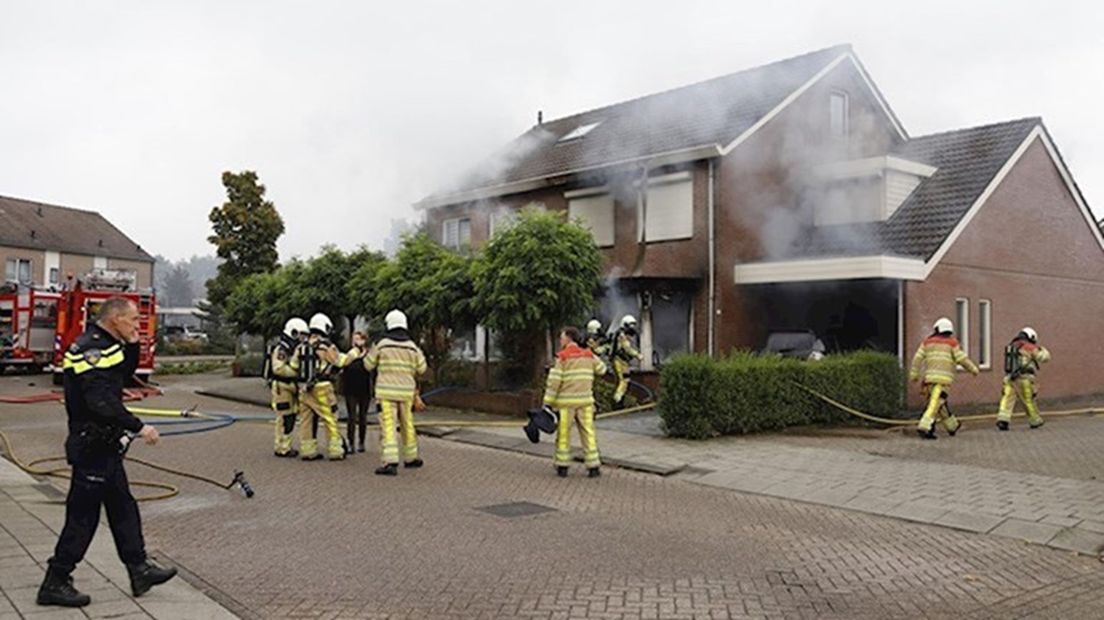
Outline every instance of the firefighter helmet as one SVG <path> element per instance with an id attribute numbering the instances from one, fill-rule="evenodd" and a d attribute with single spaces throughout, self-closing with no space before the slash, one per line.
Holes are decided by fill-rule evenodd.
<path id="1" fill-rule="evenodd" d="M 398 329 L 408 329 L 408 321 L 405 313 L 397 309 L 395 309 L 387 313 L 385 318 L 385 322 L 387 330 Z"/>
<path id="2" fill-rule="evenodd" d="M 312 333 L 318 333 L 322 335 L 329 335 L 333 327 L 332 321 L 330 320 L 328 316 L 322 313 L 317 313 L 310 318 L 309 328 Z"/>
<path id="3" fill-rule="evenodd" d="M 936 333 L 954 333 L 954 323 L 948 318 L 942 317 L 935 321 L 933 326 Z"/>
<path id="4" fill-rule="evenodd" d="M 631 315 L 625 315 L 621 321 L 621 327 L 630 327 L 635 328 L 637 325 L 637 321 L 635 317 Z"/>
<path id="5" fill-rule="evenodd" d="M 309 329 L 307 322 L 298 317 L 292 317 L 286 321 L 282 332 L 289 338 L 297 338 L 299 335 L 307 333 Z"/>
<path id="6" fill-rule="evenodd" d="M 601 331 L 601 322 L 596 319 L 591 319 L 587 324 L 586 328 L 588 334 L 593 335 L 599 334 Z"/>
<path id="7" fill-rule="evenodd" d="M 1033 343 L 1036 343 L 1038 338 L 1037 332 L 1031 327 L 1027 326 L 1022 328 L 1021 332 L 1027 339 Z"/>

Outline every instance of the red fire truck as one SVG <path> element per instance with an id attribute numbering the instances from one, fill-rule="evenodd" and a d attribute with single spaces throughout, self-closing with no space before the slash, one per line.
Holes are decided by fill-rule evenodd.
<path id="1" fill-rule="evenodd" d="M 0 287 L 0 373 L 7 367 L 20 367 L 33 372 L 39 372 L 49 367 L 55 358 L 55 339 L 58 322 L 58 310 L 62 295 L 58 292 L 25 285 L 6 283 Z"/>
<path id="2" fill-rule="evenodd" d="M 133 272 L 99 269 L 95 269 L 79 281 L 74 290 L 61 292 L 58 306 L 53 355 L 54 382 L 60 384 L 64 351 L 84 332 L 89 320 L 94 318 L 101 304 L 111 297 L 119 296 L 132 300 L 137 307 L 140 317 L 140 354 L 136 374 L 143 380 L 148 379 L 154 369 L 156 346 L 156 301 L 153 291 L 135 291 L 135 278 Z"/>

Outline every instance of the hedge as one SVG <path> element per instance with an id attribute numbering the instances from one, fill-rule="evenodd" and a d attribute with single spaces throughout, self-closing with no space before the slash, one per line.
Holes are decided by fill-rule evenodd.
<path id="1" fill-rule="evenodd" d="M 880 416 L 893 417 L 900 409 L 904 392 L 904 375 L 896 356 L 866 351 L 826 357 L 817 363 L 739 352 L 717 360 L 701 355 L 681 355 L 667 362 L 661 370 L 659 410 L 667 435 L 699 439 L 715 436 L 772 431 L 794 426 L 838 424 L 855 421 L 853 417 L 812 396 L 799 386 L 804 385 L 863 411 Z"/>

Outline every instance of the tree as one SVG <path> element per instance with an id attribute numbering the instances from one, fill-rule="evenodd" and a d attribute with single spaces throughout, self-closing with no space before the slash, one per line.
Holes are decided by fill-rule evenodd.
<path id="1" fill-rule="evenodd" d="M 450 330 L 475 326 L 472 301 L 474 293 L 471 278 L 472 259 L 450 252 L 422 233 L 406 237 L 394 260 L 379 265 L 370 285 L 375 292 L 367 306 L 372 306 L 381 314 L 393 309 L 400 309 L 406 313 L 410 326 L 411 337 L 421 342 L 432 366 L 437 369 L 447 356 L 451 342 Z"/>
<path id="2" fill-rule="evenodd" d="M 316 312 L 325 312 L 335 323 L 335 328 L 340 329 L 340 322 L 343 318 L 351 332 L 356 316 L 366 314 L 360 305 L 361 300 L 352 285 L 356 278 L 356 274 L 362 269 L 372 270 L 387 260 L 382 254 L 369 250 L 363 246 L 347 254 L 332 245 L 326 245 L 318 256 L 306 261 L 300 285 L 307 298 L 305 304 L 311 316 Z"/>
<path id="3" fill-rule="evenodd" d="M 207 240 L 216 247 L 216 254 L 222 261 L 218 268 L 218 275 L 207 282 L 208 301 L 215 305 L 222 305 L 232 292 L 236 284 L 248 275 L 271 271 L 276 268 L 278 256 L 276 242 L 286 229 L 273 203 L 264 199 L 265 187 L 259 184 L 257 174 L 251 170 L 239 173 L 223 172 L 222 182 L 227 192 L 228 200 L 219 207 L 213 208 L 209 216 L 214 232 Z"/>
<path id="4" fill-rule="evenodd" d="M 166 275 L 163 286 L 163 292 L 164 298 L 163 305 L 184 307 L 191 306 L 193 302 L 193 287 L 189 272 L 182 264 L 178 264 Z"/>
<path id="5" fill-rule="evenodd" d="M 498 332 L 505 342 L 505 353 L 518 368 L 532 378 L 539 376 L 541 356 L 533 356 L 532 351 L 545 351 L 548 332 L 570 323 L 584 320 L 594 305 L 594 294 L 600 287 L 601 258 L 589 232 L 576 223 L 567 221 L 563 213 L 524 210 L 513 226 L 495 235 L 475 262 L 473 273 L 476 312 L 484 325 Z M 518 358 L 528 353 L 527 360 Z"/>

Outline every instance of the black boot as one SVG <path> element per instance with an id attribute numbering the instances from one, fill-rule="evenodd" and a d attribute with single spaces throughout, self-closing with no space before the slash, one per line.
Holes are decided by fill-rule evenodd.
<path id="1" fill-rule="evenodd" d="M 380 467 L 375 470 L 376 475 L 392 476 L 396 476 L 398 472 L 398 467 L 396 463 L 392 463 Z"/>
<path id="2" fill-rule="evenodd" d="M 299 452 L 295 449 L 291 449 L 287 452 L 283 453 L 275 452 L 275 456 L 283 458 L 294 458 L 299 456 Z"/>
<path id="3" fill-rule="evenodd" d="M 126 566 L 130 577 L 132 593 L 135 597 L 141 596 L 153 586 L 162 584 L 173 578 L 177 573 L 176 568 L 163 568 L 147 560 L 139 564 Z"/>
<path id="4" fill-rule="evenodd" d="M 50 605 L 68 607 L 82 607 L 88 605 L 91 600 L 89 596 L 80 592 L 74 588 L 72 577 L 53 568 L 48 569 L 37 594 L 36 603 L 40 605 Z"/>
<path id="5" fill-rule="evenodd" d="M 1003 421 L 997 421 L 997 426 L 998 430 L 1003 431 L 1008 431 L 1009 429 L 1009 422 L 1001 420 Z"/>
<path id="6" fill-rule="evenodd" d="M 410 461 L 404 462 L 404 467 L 409 468 L 420 468 L 424 465 L 424 461 L 420 458 L 416 458 Z"/>
<path id="7" fill-rule="evenodd" d="M 935 432 L 934 427 L 926 431 L 921 429 L 917 429 L 918 434 L 922 439 L 929 440 L 933 440 L 937 439 Z"/>
<path id="8" fill-rule="evenodd" d="M 588 478 L 596 478 L 601 476 L 600 467 L 588 468 Z"/>
<path id="9" fill-rule="evenodd" d="M 557 466 L 556 471 L 557 475 L 562 478 L 566 478 L 568 475 L 568 466 Z"/>

